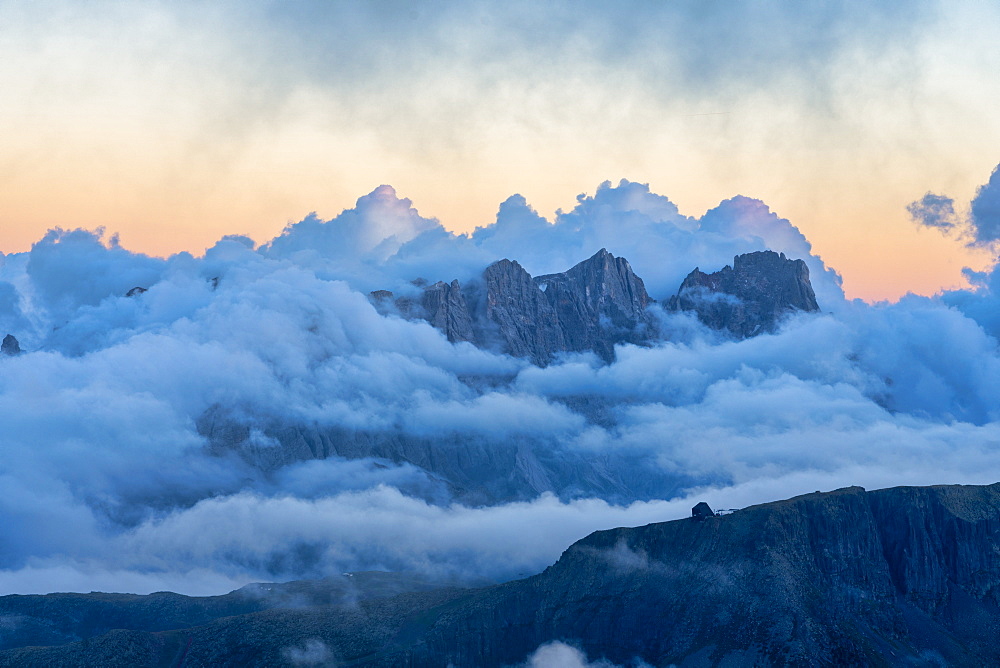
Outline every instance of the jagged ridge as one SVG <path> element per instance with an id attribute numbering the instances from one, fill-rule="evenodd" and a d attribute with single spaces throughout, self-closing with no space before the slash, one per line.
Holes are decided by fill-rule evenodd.
<path id="1" fill-rule="evenodd" d="M 440 282 L 426 286 L 417 300 L 405 298 L 395 299 L 391 291 L 379 290 L 371 295 L 377 305 L 392 304 L 403 315 L 424 318 L 444 333 L 451 342 L 466 341 L 485 347 L 491 347 L 541 365 L 549 364 L 558 353 L 593 351 L 609 362 L 614 359 L 614 345 L 622 342 L 643 343 L 650 339 L 649 318 L 645 307 L 654 302 L 646 292 L 643 282 L 632 270 L 627 260 L 614 256 L 602 248 L 598 253 L 563 273 L 532 277 L 518 262 L 506 259 L 495 262 L 484 270 L 481 282 L 462 287 L 457 280 L 448 283 Z"/>

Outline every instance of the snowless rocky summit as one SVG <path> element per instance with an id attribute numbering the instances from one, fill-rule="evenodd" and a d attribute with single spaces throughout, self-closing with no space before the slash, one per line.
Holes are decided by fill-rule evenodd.
<path id="1" fill-rule="evenodd" d="M 614 359 L 614 344 L 624 342 L 641 343 L 648 340 L 650 323 L 646 308 L 653 301 L 627 261 L 602 250 L 564 273 L 533 277 L 516 261 L 504 259 L 487 266 L 481 281 L 462 287 L 457 280 L 450 283 L 438 282 L 424 287 L 420 299 L 396 298 L 390 291 L 378 290 L 371 295 L 378 306 L 392 305 L 401 315 L 422 317 L 439 329 L 453 342 L 467 341 L 483 347 L 495 348 L 515 356 L 528 358 L 540 365 L 549 364 L 558 352 L 594 351 L 608 362 Z"/>
<path id="2" fill-rule="evenodd" d="M 414 282 L 423 292 L 417 297 L 395 297 L 391 291 L 377 290 L 370 295 L 382 311 L 393 309 L 405 317 L 426 319 L 454 342 L 464 341 L 528 359 L 539 365 L 549 364 L 558 353 L 592 351 L 608 362 L 614 361 L 614 345 L 621 343 L 647 344 L 657 336 L 647 306 L 656 302 L 647 293 L 642 279 L 635 274 L 627 260 L 603 250 L 565 272 L 532 277 L 518 262 L 506 258 L 489 265 L 480 279 L 463 286 L 458 281 L 433 283 Z M 665 305 L 673 311 L 693 311 L 704 324 L 742 338 L 775 331 L 782 317 L 793 311 L 819 310 L 805 263 L 768 250 L 735 256 L 733 265 L 708 275 L 695 268 Z"/>
<path id="3" fill-rule="evenodd" d="M 701 322 L 715 329 L 728 331 L 740 338 L 746 338 L 775 330 L 781 318 L 792 310 L 811 312 L 819 309 L 809 278 L 808 269 L 804 261 L 787 259 L 784 254 L 771 251 L 759 251 L 736 256 L 732 265 L 711 274 L 706 274 L 695 268 L 684 280 L 677 294 L 668 303 L 669 309 L 695 312 Z"/>
<path id="4" fill-rule="evenodd" d="M 12 334 L 7 334 L 0 345 L 0 355 L 16 355 L 22 352 L 18 341 Z"/>

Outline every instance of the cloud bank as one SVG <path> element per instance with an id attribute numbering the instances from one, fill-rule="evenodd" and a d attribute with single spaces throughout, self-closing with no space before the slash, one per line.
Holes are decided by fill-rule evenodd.
<path id="1" fill-rule="evenodd" d="M 682 518 L 697 499 L 725 509 L 853 483 L 875 488 L 895 484 L 984 483 L 1000 480 L 1000 325 L 994 274 L 976 275 L 973 289 L 875 306 L 844 300 L 839 281 L 796 227 L 756 200 L 736 196 L 694 219 L 641 183 L 603 184 L 548 222 L 517 195 L 501 203 L 495 224 L 455 236 L 383 185 L 332 221 L 309 215 L 260 248 L 244 237 L 226 236 L 200 257 L 182 253 L 163 260 L 130 252 L 98 231 L 52 229 L 26 253 L 0 256 L 0 329 L 19 337 L 24 354 L 0 358 L 0 589 L 3 593 L 103 589 L 216 593 L 255 580 L 302 578 L 365 569 L 412 570 L 444 576 L 503 580 L 539 571 L 573 541 L 596 529 Z M 547 368 L 446 338 L 427 323 L 379 313 L 368 298 L 369 290 L 416 291 L 411 279 L 474 281 L 487 264 L 503 257 L 517 260 L 534 275 L 565 270 L 603 247 L 627 259 L 657 301 L 670 297 L 690 270 L 716 271 L 738 254 L 768 248 L 807 261 L 822 311 L 790 318 L 777 333 L 737 342 L 654 305 L 663 337 L 650 347 L 620 346 L 611 365 L 589 354 L 566 355 Z M 488 466 L 507 466 L 540 493 L 489 476 Z"/>

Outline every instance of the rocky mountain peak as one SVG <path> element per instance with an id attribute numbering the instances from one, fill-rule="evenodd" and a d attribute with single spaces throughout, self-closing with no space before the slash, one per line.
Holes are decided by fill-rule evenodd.
<path id="1" fill-rule="evenodd" d="M 12 334 L 7 334 L 0 345 L 0 354 L 5 355 L 16 355 L 22 352 L 18 341 Z"/>
<path id="2" fill-rule="evenodd" d="M 676 296 L 670 298 L 669 307 L 674 310 L 694 311 L 704 324 L 719 330 L 727 330 L 737 337 L 744 338 L 775 330 L 782 317 L 793 311 L 813 312 L 819 309 L 809 278 L 808 268 L 802 259 L 787 259 L 784 254 L 771 251 L 759 251 L 736 256 L 732 265 L 708 275 L 696 268 L 685 278 Z"/>
<path id="3" fill-rule="evenodd" d="M 563 273 L 539 276 L 533 280 L 544 292 L 561 323 L 568 350 L 593 350 L 608 362 L 614 359 L 614 344 L 623 342 L 642 343 L 648 339 L 646 309 L 652 302 L 641 279 L 635 275 L 626 258 L 616 257 L 603 248 L 594 255 Z"/>
<path id="4" fill-rule="evenodd" d="M 398 297 L 382 289 L 371 293 L 372 302 L 382 312 L 427 320 L 454 342 L 467 342 L 547 365 L 561 352 L 594 352 L 607 362 L 615 360 L 614 346 L 622 343 L 647 344 L 654 334 L 648 307 L 654 302 L 627 260 L 603 249 L 564 272 L 533 277 L 516 260 L 502 259 L 487 266 L 480 279 L 461 286 L 458 281 L 429 283 L 419 279 L 412 284 L 421 291 L 416 296 Z M 768 250 L 736 256 L 732 265 L 709 275 L 696 269 L 689 274 L 669 304 L 671 309 L 694 311 L 705 324 L 743 338 L 775 330 L 780 319 L 791 310 L 818 311 L 805 263 Z"/>
<path id="5" fill-rule="evenodd" d="M 527 357 L 539 364 L 547 364 L 556 352 L 567 350 L 566 340 L 555 311 L 546 294 L 518 262 L 504 259 L 489 265 L 483 275 L 485 301 L 482 315 L 495 327 L 504 351 L 517 357 Z"/>
<path id="6" fill-rule="evenodd" d="M 644 343 L 649 338 L 646 308 L 653 301 L 627 261 L 602 250 L 565 272 L 533 278 L 516 260 L 502 259 L 487 266 L 479 280 L 462 287 L 457 281 L 428 284 L 424 281 L 413 283 L 423 291 L 418 298 L 396 298 L 390 291 L 376 290 L 370 296 L 375 306 L 383 313 L 392 311 L 404 317 L 423 318 L 442 331 L 451 342 L 465 341 L 527 359 L 545 366 L 559 353 L 593 351 L 609 362 L 614 359 L 614 345 L 621 342 Z"/>

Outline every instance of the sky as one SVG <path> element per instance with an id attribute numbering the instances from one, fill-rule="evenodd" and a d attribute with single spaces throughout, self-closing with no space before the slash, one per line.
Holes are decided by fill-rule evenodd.
<path id="1" fill-rule="evenodd" d="M 395 570 L 496 582 L 538 572 L 589 531 L 681 518 L 698 500 L 729 509 L 837 487 L 992 483 L 1000 479 L 1000 274 L 993 264 L 1000 238 L 996 13 L 974 3 L 824 3 L 820 9 L 777 3 L 480 3 L 7 3 L 0 0 L 0 333 L 16 335 L 22 353 L 0 357 L 0 594 L 98 590 L 216 594 L 256 581 L 310 578 L 357 570 Z M 370 290 L 417 294 L 412 279 L 457 280 L 474 293 L 485 266 L 507 256 L 534 276 L 566 270 L 603 248 L 628 260 L 653 299 L 649 345 L 619 345 L 610 364 L 590 353 L 566 354 L 544 368 L 491 347 L 451 342 L 426 322 L 375 308 Z M 805 261 L 821 311 L 791 314 L 776 332 L 736 341 L 662 305 L 693 267 L 717 271 L 739 254 L 766 249 Z M 536 487 L 503 488 L 511 460 Z M 449 475 L 480 477 L 464 491 Z M 584 662 L 572 647 L 546 648 Z"/>
<path id="2" fill-rule="evenodd" d="M 454 232 L 469 232 L 494 221 L 499 204 L 517 192 L 548 220 L 608 179 L 646 183 L 695 218 L 736 194 L 759 199 L 803 231 L 827 265 L 841 272 L 847 296 L 879 301 L 967 285 L 961 269 L 985 270 L 996 256 L 992 250 L 914 223 L 907 206 L 932 192 L 968 203 L 999 161 L 1000 52 L 994 48 L 1000 8 L 981 2 L 831 2 L 816 6 L 775 2 L 528 2 L 354 3 L 330 2 L 0 2 L 0 252 L 25 252 L 52 227 L 104 229 L 134 251 L 163 256 L 186 250 L 198 255 L 226 234 L 244 234 L 262 244 L 311 212 L 329 220 L 384 183 Z"/>

